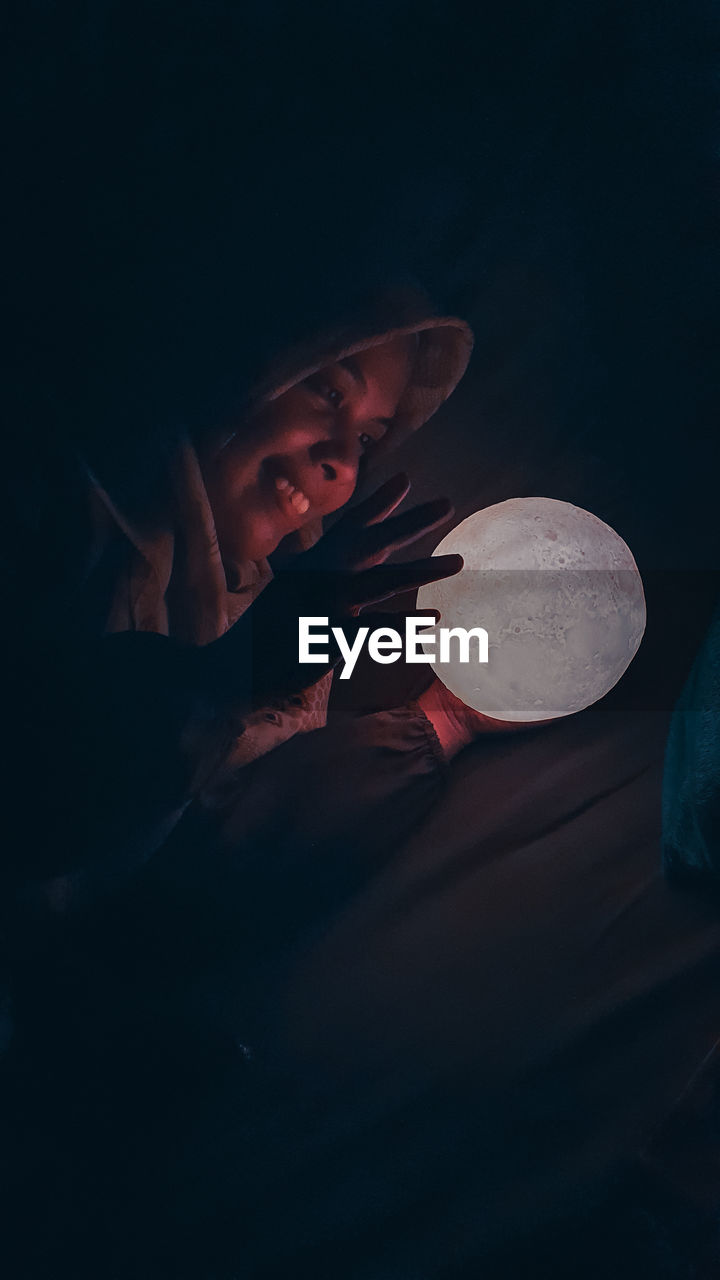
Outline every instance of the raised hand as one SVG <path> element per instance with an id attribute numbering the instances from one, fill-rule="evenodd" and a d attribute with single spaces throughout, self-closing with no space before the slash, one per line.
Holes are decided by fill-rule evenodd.
<path id="1" fill-rule="evenodd" d="M 409 491 L 411 482 L 401 473 L 388 481 L 370 497 L 349 510 L 313 548 L 296 559 L 286 572 L 299 573 L 311 581 L 320 582 L 328 603 L 327 614 L 343 616 L 418 586 L 453 575 L 462 568 L 462 558 L 457 555 L 434 557 L 383 567 L 390 555 L 416 541 L 429 532 L 447 523 L 453 515 L 453 505 L 446 499 L 431 500 L 390 519 Z"/>
<path id="2" fill-rule="evenodd" d="M 228 690 L 242 677 L 251 684 L 251 701 L 258 705 L 268 698 L 294 692 L 315 683 L 340 657 L 338 649 L 331 650 L 327 667 L 307 666 L 298 662 L 298 617 L 303 616 L 328 617 L 330 626 L 341 623 L 349 640 L 360 623 L 353 621 L 362 609 L 424 584 L 451 576 L 462 569 L 461 555 L 434 557 L 392 565 L 384 563 L 391 554 L 446 523 L 453 514 L 452 504 L 444 499 L 425 503 L 394 517 L 393 513 L 411 488 L 407 477 L 399 474 L 348 512 L 315 545 L 282 570 L 229 632 L 204 650 L 207 662 L 214 665 L 215 679 L 228 681 Z M 250 670 L 240 672 L 239 664 L 249 665 Z M 367 615 L 362 620 L 366 626 L 372 619 Z"/>

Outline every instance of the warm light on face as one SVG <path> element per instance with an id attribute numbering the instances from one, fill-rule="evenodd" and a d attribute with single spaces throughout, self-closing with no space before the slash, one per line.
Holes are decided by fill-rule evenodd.
<path id="1" fill-rule="evenodd" d="M 356 487 L 360 461 L 388 431 L 411 375 L 415 342 L 403 336 L 325 366 L 268 402 L 220 447 L 202 452 L 201 463 L 223 559 L 229 565 L 270 555 L 284 538 L 342 508 L 350 499 Z"/>
<path id="2" fill-rule="evenodd" d="M 602 698 L 620 679 L 637 652 L 645 629 L 646 613 L 642 582 L 631 551 L 617 533 L 589 512 L 567 503 L 545 498 L 512 499 L 475 513 L 455 528 L 436 548 L 434 555 L 461 553 L 465 566 L 460 575 L 420 588 L 417 604 L 421 610 L 439 609 L 444 627 L 485 627 L 490 640 L 486 666 L 455 661 L 435 664 L 436 675 L 463 703 L 499 721 L 530 722 L 560 717 L 581 710 Z"/>

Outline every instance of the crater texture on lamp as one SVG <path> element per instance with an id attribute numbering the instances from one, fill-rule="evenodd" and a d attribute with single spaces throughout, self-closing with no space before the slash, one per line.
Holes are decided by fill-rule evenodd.
<path id="1" fill-rule="evenodd" d="M 453 529 L 437 546 L 434 555 L 461 553 L 465 561 L 460 575 L 420 588 L 417 607 L 441 611 L 440 627 L 484 627 L 488 634 L 488 663 L 477 662 L 477 642 L 471 642 L 469 663 L 459 662 L 457 643 L 453 640 L 452 661 L 440 663 L 438 642 L 423 645 L 427 653 L 435 655 L 434 669 L 439 678 L 465 704 L 493 718 L 508 721 L 533 721 L 560 717 L 581 710 L 603 697 L 620 679 L 637 652 L 645 629 L 646 609 L 641 578 L 630 549 L 613 529 L 586 510 L 559 500 L 538 497 L 512 499 L 476 512 Z"/>

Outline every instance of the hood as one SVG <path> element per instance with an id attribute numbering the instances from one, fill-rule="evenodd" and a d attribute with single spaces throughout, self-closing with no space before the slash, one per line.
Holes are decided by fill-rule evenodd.
<path id="1" fill-rule="evenodd" d="M 462 319 L 438 314 L 425 293 L 416 287 L 404 286 L 386 290 L 359 303 L 350 319 L 319 329 L 312 338 L 293 343 L 264 370 L 260 371 L 247 402 L 249 413 L 263 406 L 327 365 L 402 336 L 418 335 L 418 348 L 410 381 L 400 403 L 390 430 L 374 452 L 375 456 L 394 447 L 430 418 L 453 391 L 467 368 L 473 345 L 472 331 Z"/>
<path id="2" fill-rule="evenodd" d="M 185 433 L 168 452 L 165 470 L 163 511 L 147 508 L 141 513 L 88 468 L 92 487 L 107 513 L 132 544 L 134 554 L 128 580 L 118 589 L 109 620 L 109 630 L 135 629 L 163 631 L 197 643 L 208 643 L 229 627 L 272 575 L 266 561 L 234 567 L 234 581 L 229 585 L 220 558 L 212 514 L 193 444 Z M 250 391 L 227 419 L 233 432 L 242 431 L 243 420 L 328 364 L 404 335 L 419 336 L 412 375 L 387 433 L 370 455 L 370 465 L 428 420 L 453 391 L 467 367 L 472 348 L 472 333 L 463 320 L 436 314 L 425 294 L 415 288 L 404 287 L 385 291 L 353 308 L 351 320 L 326 326 L 311 338 L 288 344 L 280 355 L 273 357 L 253 381 Z M 287 549 L 297 551 L 309 547 L 323 532 L 320 521 L 301 530 Z M 227 438 L 226 428 L 217 433 Z"/>
<path id="3" fill-rule="evenodd" d="M 366 298 L 353 312 L 352 320 L 324 327 L 311 339 L 294 343 L 259 376 L 248 400 L 248 413 L 256 411 L 328 365 L 399 337 L 415 335 L 418 341 L 411 377 L 389 429 L 382 439 L 370 452 L 368 470 L 428 420 L 449 397 L 466 371 L 473 347 L 473 334 L 467 323 L 456 317 L 437 314 L 425 292 L 414 286 L 399 286 Z M 305 527 L 293 540 L 299 549 L 308 548 L 320 535 L 323 527 L 319 523 Z"/>

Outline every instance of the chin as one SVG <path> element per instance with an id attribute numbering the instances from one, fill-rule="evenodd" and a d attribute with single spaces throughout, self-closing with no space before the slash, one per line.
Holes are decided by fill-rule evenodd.
<path id="1" fill-rule="evenodd" d="M 232 537 L 221 539 L 220 544 L 222 557 L 225 562 L 239 564 L 244 562 L 261 560 L 266 558 L 274 552 L 280 544 L 281 538 L 276 531 L 251 529 L 242 531 L 234 530 Z"/>
<path id="2" fill-rule="evenodd" d="M 294 548 L 296 554 L 302 545 L 303 535 L 316 526 L 319 518 L 315 515 L 294 528 L 292 522 L 273 517 L 273 513 L 255 511 L 250 514 L 243 512 L 244 519 L 240 521 L 226 518 L 221 522 L 216 519 L 216 528 L 223 561 L 228 564 L 238 564 L 265 559 L 289 542 Z"/>
<path id="3" fill-rule="evenodd" d="M 240 564 L 265 559 L 275 551 L 278 544 L 277 540 L 248 539 L 241 542 L 233 542 L 230 546 L 226 544 L 222 549 L 222 557 L 224 561 L 236 564 Z"/>

